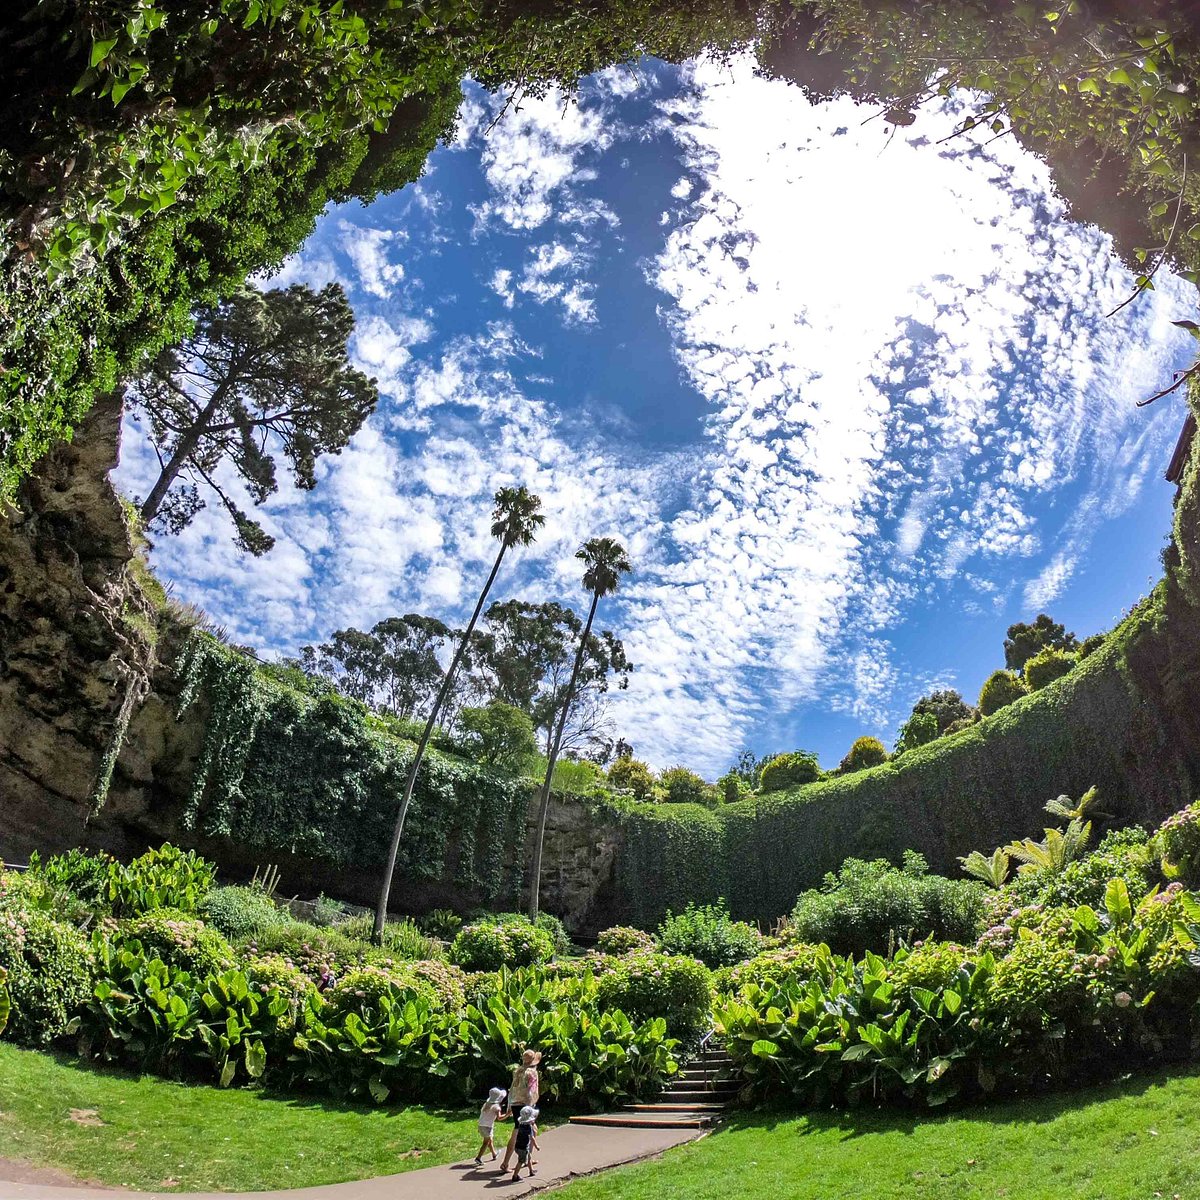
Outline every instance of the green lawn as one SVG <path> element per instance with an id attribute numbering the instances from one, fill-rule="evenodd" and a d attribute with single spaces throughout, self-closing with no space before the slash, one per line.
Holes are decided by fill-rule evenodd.
<path id="1" fill-rule="evenodd" d="M 150 1076 L 138 1077 L 77 1064 L 74 1060 L 22 1049 L 0 1042 L 0 1156 L 62 1169 L 82 1179 L 139 1189 L 248 1190 L 306 1186 L 374 1176 L 471 1157 L 477 1148 L 476 1109 L 447 1112 L 413 1107 L 399 1110 L 363 1108 L 328 1101 L 174 1083 Z"/>
<path id="2" fill-rule="evenodd" d="M 663 1159 L 582 1180 L 563 1189 L 564 1200 L 905 1200 L 1200 1200 L 1200 1070 L 1186 1073 L 1157 1073 L 1103 1088 L 943 1117 L 832 1113 L 806 1117 L 758 1112 L 737 1117 L 704 1141 L 668 1153 Z"/>

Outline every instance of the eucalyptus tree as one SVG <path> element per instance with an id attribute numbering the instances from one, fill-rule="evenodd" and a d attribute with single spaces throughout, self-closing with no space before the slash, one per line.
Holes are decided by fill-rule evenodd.
<path id="1" fill-rule="evenodd" d="M 448 696 L 455 674 L 472 638 L 482 610 L 506 553 L 511 548 L 531 545 L 545 520 L 539 498 L 522 485 L 516 488 L 504 487 L 495 492 L 490 534 L 500 542 L 498 552 L 467 626 L 462 633 L 454 656 L 431 708 L 406 776 L 405 787 L 394 826 L 375 913 L 374 938 L 378 942 L 382 937 L 398 851 L 418 772 L 431 735 Z"/>
<path id="2" fill-rule="evenodd" d="M 132 381 L 127 395 L 147 420 L 149 437 L 160 464 L 159 475 L 139 508 L 142 521 L 176 534 L 206 505 L 200 489 L 217 496 L 233 520 L 239 546 L 255 556 L 268 552 L 274 541 L 229 495 L 217 477 L 218 467 L 228 463 L 236 470 L 256 506 L 277 490 L 275 455 L 288 460 L 296 486 L 306 490 L 316 486 L 315 461 L 324 453 L 339 453 L 377 405 L 376 382 L 350 364 L 346 345 L 354 327 L 354 314 L 340 285 L 333 283 L 316 292 L 304 285 L 266 291 L 244 286 L 227 299 L 197 312 L 194 333 L 180 344 L 158 353 Z"/>
<path id="3" fill-rule="evenodd" d="M 583 632 L 580 638 L 564 702 L 560 708 L 549 752 L 545 778 L 541 789 L 534 852 L 531 870 L 529 917 L 536 922 L 539 910 L 540 883 L 544 838 L 554 771 L 561 747 L 564 732 L 575 696 L 576 687 L 600 599 L 616 591 L 622 576 L 630 572 L 632 567 L 624 547 L 613 538 L 590 538 L 574 556 L 584 563 L 583 585 L 591 594 L 591 603 Z"/>

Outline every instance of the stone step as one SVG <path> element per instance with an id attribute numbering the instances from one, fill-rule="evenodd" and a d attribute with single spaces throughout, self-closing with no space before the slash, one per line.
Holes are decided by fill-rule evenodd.
<path id="1" fill-rule="evenodd" d="M 671 1077 L 673 1082 L 684 1081 L 691 1082 L 718 1081 L 733 1074 L 731 1067 L 720 1069 L 714 1067 L 709 1069 L 695 1068 L 685 1068 Z"/>
<path id="2" fill-rule="evenodd" d="M 707 1128 L 715 1122 L 717 1114 L 693 1110 L 667 1113 L 641 1112 L 628 1112 L 574 1116 L 569 1119 L 571 1124 L 613 1127 L 680 1129 L 685 1128 Z"/>
<path id="3" fill-rule="evenodd" d="M 736 1097 L 738 1089 L 733 1087 L 728 1089 L 690 1089 L 670 1090 L 663 1094 L 662 1102 L 674 1104 L 701 1103 L 699 1104 L 729 1103 Z"/>
<path id="4" fill-rule="evenodd" d="M 681 1112 L 704 1112 L 719 1113 L 725 1111 L 727 1105 L 723 1103 L 671 1103 L 642 1104 L 632 1104 L 625 1106 L 625 1111 L 644 1112 L 662 1112 L 666 1113 Z"/>

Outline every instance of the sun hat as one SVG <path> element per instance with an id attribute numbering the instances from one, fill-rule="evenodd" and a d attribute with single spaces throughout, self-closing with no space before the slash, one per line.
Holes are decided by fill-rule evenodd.
<path id="1" fill-rule="evenodd" d="M 519 1125 L 527 1125 L 535 1122 L 539 1114 L 539 1110 L 530 1105 L 526 1105 L 521 1110 L 519 1114 L 518 1121 Z"/>
<path id="2" fill-rule="evenodd" d="M 488 1102 L 492 1104 L 497 1104 L 504 1100 L 507 1095 L 507 1091 L 499 1087 L 492 1087 L 489 1093 Z"/>
<path id="3" fill-rule="evenodd" d="M 524 1065 L 535 1065 L 540 1063 L 542 1056 L 541 1052 L 533 1049 L 528 1049 L 523 1052 L 522 1061 Z"/>

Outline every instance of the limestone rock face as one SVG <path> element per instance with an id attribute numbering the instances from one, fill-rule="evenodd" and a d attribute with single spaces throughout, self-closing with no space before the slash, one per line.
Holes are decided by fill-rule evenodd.
<path id="1" fill-rule="evenodd" d="M 146 603 L 128 571 L 134 551 L 119 499 L 107 477 L 119 454 L 121 403 L 116 396 L 99 400 L 72 442 L 55 447 L 21 488 L 15 507 L 0 516 L 0 854 L 21 859 L 31 848 L 56 849 L 80 842 L 102 759 L 128 686 L 143 686 L 153 662 L 152 623 Z"/>

